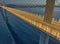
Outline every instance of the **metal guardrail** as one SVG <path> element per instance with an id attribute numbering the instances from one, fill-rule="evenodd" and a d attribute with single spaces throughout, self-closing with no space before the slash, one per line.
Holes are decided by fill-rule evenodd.
<path id="1" fill-rule="evenodd" d="M 40 17 L 41 16 L 39 16 L 26 12 L 15 9 L 3 6 L 1 7 L 3 8 L 10 12 L 19 17 L 32 24 L 37 27 L 41 30 L 46 32 L 50 35 L 51 35 L 56 38 L 56 39 L 60 41 L 60 28 L 55 26 L 51 24 L 49 24 L 45 22 L 42 21 Z"/>

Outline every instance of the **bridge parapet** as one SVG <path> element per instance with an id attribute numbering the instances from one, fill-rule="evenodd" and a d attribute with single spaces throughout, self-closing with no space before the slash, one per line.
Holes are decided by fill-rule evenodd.
<path id="1" fill-rule="evenodd" d="M 52 24 L 56 26 L 60 27 L 60 20 L 57 20 L 53 18 L 52 20 Z"/>

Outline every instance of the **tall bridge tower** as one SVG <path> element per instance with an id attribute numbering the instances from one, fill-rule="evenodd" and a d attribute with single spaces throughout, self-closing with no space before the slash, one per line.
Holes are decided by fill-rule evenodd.
<path id="1" fill-rule="evenodd" d="M 53 11 L 55 2 L 55 0 L 47 0 L 46 3 L 45 13 L 44 18 L 44 22 L 46 22 L 50 24 L 51 24 Z M 47 34 L 44 35 L 42 32 L 40 35 L 40 39 L 39 44 L 48 44 L 49 40 L 49 35 Z M 43 37 L 44 36 L 46 37 Z"/>
<path id="2" fill-rule="evenodd" d="M 55 0 L 47 0 L 46 3 L 46 7 L 45 12 L 44 21 L 48 23 L 51 23 L 52 19 L 53 10 L 55 2 Z"/>

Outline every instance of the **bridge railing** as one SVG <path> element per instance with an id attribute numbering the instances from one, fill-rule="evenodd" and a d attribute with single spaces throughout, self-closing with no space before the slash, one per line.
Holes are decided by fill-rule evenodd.
<path id="1" fill-rule="evenodd" d="M 52 20 L 51 24 L 56 26 L 59 27 L 60 27 L 60 20 L 57 21 L 56 19 L 52 18 Z M 44 15 L 43 17 L 40 15 L 35 15 L 35 16 L 37 20 L 37 16 L 39 20 L 42 21 L 44 20 Z M 34 16 L 33 13 L 32 15 Z M 32 17 L 32 16 L 31 15 L 31 17 Z"/>
<path id="2" fill-rule="evenodd" d="M 60 27 L 60 20 L 55 20 L 57 19 L 52 18 L 52 24 L 56 26 Z"/>

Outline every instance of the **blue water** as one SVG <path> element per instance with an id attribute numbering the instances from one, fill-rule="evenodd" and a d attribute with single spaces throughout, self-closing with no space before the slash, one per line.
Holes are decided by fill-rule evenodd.
<path id="1" fill-rule="evenodd" d="M 13 37 L 14 41 L 16 44 L 38 44 L 39 43 L 40 35 L 41 32 L 44 33 L 44 32 L 40 31 L 39 29 L 32 25 L 33 25 L 28 23 L 28 22 L 24 21 L 23 19 L 19 18 L 13 14 L 11 14 L 10 12 L 6 11 L 6 14 L 5 15 L 8 17 L 8 21 L 6 25 L 6 22 L 4 21 L 6 19 L 2 16 L 3 14 L 1 13 L 2 10 L 0 10 L 0 29 L 1 31 L 0 31 L 0 44 L 12 44 L 12 40 L 11 37 L 9 36 L 11 34 L 12 37 Z M 44 15 L 44 7 L 41 10 L 37 10 L 38 8 L 36 7 L 36 8 L 16 8 L 16 9 L 24 10 L 25 11 L 31 12 L 36 14 L 41 14 L 43 16 Z M 55 38 L 52 37 L 51 36 L 49 37 L 50 39 L 49 39 L 49 44 L 59 44 L 60 42 L 55 39 Z M 8 29 L 11 33 L 8 32 Z M 43 12 L 39 12 L 39 11 L 43 11 Z M 39 7 L 40 8 L 40 7 Z M 36 10 L 36 11 L 35 11 Z M 46 33 L 45 33 L 46 34 Z"/>
<path id="2" fill-rule="evenodd" d="M 10 36 L 9 30 L 3 18 L 1 12 L 1 8 L 0 10 L 0 44 L 12 44 L 12 40 L 13 41 Z"/>
<path id="3" fill-rule="evenodd" d="M 7 34 L 9 29 L 10 32 L 11 32 L 11 36 L 12 35 L 14 40 L 16 44 L 38 44 L 39 42 L 39 38 L 40 34 L 39 36 L 40 32 L 39 29 L 25 21 L 12 14 L 8 12 L 7 11 L 6 16 L 8 16 L 8 21 L 6 25 L 6 22 L 4 20 L 6 19 L 2 17 L 3 15 L 4 14 L 0 13 L 1 16 L 0 17 L 1 21 L 0 19 L 0 23 L 3 19 L 3 21 L 0 25 L 1 28 L 0 29 L 1 30 L 0 35 L 0 43 L 3 44 L 12 44 L 12 41 L 10 36 L 8 39 L 8 37 L 10 34 Z M 4 24 L 5 22 L 5 26 Z M 3 31 L 2 32 L 2 30 L 3 30 Z M 6 41 L 5 42 L 5 40 L 6 40 Z M 8 28 L 8 29 L 7 29 L 7 28 Z"/>

